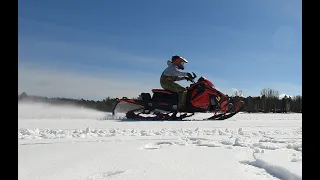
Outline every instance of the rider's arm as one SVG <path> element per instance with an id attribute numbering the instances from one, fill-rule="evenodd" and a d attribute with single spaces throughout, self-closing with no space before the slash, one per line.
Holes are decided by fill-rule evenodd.
<path id="1" fill-rule="evenodd" d="M 187 78 L 183 77 L 178 77 L 177 76 L 176 81 L 185 80 Z"/>

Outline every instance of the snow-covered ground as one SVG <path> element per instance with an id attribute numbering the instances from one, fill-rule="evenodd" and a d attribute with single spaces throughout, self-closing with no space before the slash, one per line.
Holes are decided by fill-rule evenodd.
<path id="1" fill-rule="evenodd" d="M 224 121 L 125 121 L 121 114 L 115 118 L 110 114 L 89 109 L 64 106 L 54 106 L 36 103 L 21 103 L 17 105 L 19 109 L 18 126 L 18 171 L 19 180 L 104 180 L 108 179 L 135 180 L 213 180 L 225 180 L 278 179 L 291 180 L 302 179 L 302 114 L 250 114 L 242 113 Z M 203 115 L 197 115 L 199 119 Z"/>

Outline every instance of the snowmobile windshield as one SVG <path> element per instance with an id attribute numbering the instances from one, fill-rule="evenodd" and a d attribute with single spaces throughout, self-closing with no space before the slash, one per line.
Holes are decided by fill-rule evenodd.
<path id="1" fill-rule="evenodd" d="M 206 78 L 202 76 L 198 79 L 198 82 L 205 81 L 207 85 L 213 88 L 215 88 L 214 84 L 209 80 Z"/>

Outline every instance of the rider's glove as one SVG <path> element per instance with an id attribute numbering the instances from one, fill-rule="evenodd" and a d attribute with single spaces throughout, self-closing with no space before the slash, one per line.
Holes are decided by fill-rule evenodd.
<path id="1" fill-rule="evenodd" d="M 194 77 L 190 74 L 192 73 L 187 73 L 188 78 L 191 79 Z"/>
<path id="2" fill-rule="evenodd" d="M 188 81 L 191 81 L 193 78 L 191 74 L 192 73 L 187 73 L 187 76 L 184 78 Z"/>

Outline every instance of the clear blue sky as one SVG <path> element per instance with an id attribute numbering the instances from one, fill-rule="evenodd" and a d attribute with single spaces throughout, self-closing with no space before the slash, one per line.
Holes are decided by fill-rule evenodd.
<path id="1" fill-rule="evenodd" d="M 100 99 L 107 95 L 116 96 L 123 96 L 129 94 L 133 96 L 141 91 L 148 91 L 152 88 L 159 88 L 159 77 L 166 65 L 166 61 L 173 55 L 180 55 L 189 60 L 185 70 L 209 78 L 221 90 L 230 95 L 232 88 L 241 90 L 245 96 L 250 96 L 260 95 L 260 91 L 264 88 L 271 88 L 278 90 L 280 94 L 301 95 L 302 91 L 302 23 L 301 0 L 191 0 L 118 0 L 114 1 L 100 0 L 91 1 L 85 0 L 55 0 L 47 1 L 31 0 L 25 1 L 19 0 L 18 24 L 19 30 L 19 91 L 37 95 L 86 97 L 90 99 Z"/>

